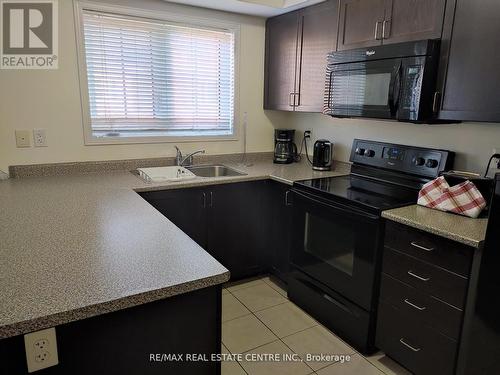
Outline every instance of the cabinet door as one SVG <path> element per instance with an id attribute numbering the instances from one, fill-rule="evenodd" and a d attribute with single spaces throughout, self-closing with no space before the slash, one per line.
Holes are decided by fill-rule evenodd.
<path id="1" fill-rule="evenodd" d="M 266 203 L 268 225 L 266 229 L 268 234 L 264 253 L 266 257 L 267 264 L 271 273 L 287 283 L 289 271 L 289 255 L 292 214 L 291 210 L 291 206 L 287 205 L 286 196 L 291 187 L 288 185 L 273 181 L 269 181 L 268 188 L 268 192 L 266 196 L 267 204 Z"/>
<path id="2" fill-rule="evenodd" d="M 334 0 L 306 8 L 300 13 L 300 17 L 301 45 L 301 55 L 300 64 L 298 72 L 298 94 L 296 111 L 313 112 L 322 112 L 323 108 L 327 59 L 327 54 L 336 50 L 338 22 L 338 1 Z"/>
<path id="3" fill-rule="evenodd" d="M 381 44 L 382 34 L 382 24 L 384 19 L 385 9 L 385 0 L 340 0 L 340 7 L 339 35 L 338 46 L 338 50 L 347 50 L 351 49 L 375 46 Z"/>
<path id="4" fill-rule="evenodd" d="M 440 38 L 442 33 L 444 15 L 446 4 L 446 0 L 387 0 L 385 19 L 382 28 L 383 43 L 388 44 L 419 40 Z"/>
<path id="5" fill-rule="evenodd" d="M 207 232 L 206 211 L 205 207 L 206 203 L 206 195 L 203 189 L 194 188 L 188 189 L 169 190 L 141 193 L 140 195 L 161 213 L 176 225 L 180 229 L 190 237 L 202 247 L 207 250 Z"/>
<path id="6" fill-rule="evenodd" d="M 210 212 L 208 220 L 208 244 L 209 252 L 217 254 L 218 259 L 224 266 L 230 270 L 232 279 L 236 279 L 257 274 L 261 268 L 261 259 L 263 239 L 262 196 L 265 182 L 259 181 L 218 185 L 209 188 L 211 193 L 209 200 Z"/>
<path id="7" fill-rule="evenodd" d="M 266 32 L 266 53 L 265 90 L 264 109 L 294 111 L 294 99 L 297 61 L 298 37 L 298 12 L 293 12 L 267 20 Z"/>
<path id="8" fill-rule="evenodd" d="M 479 121 L 500 122 L 500 48 L 499 18 L 500 10 L 500 0 L 457 0 L 449 53 L 448 67 L 446 77 L 441 111 L 439 117 L 443 119 L 469 121 Z"/>

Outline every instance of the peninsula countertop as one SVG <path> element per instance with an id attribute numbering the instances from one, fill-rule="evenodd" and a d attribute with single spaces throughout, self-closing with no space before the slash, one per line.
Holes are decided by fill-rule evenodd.
<path id="1" fill-rule="evenodd" d="M 120 171 L 13 179 L 0 181 L 0 339 L 83 319 L 223 283 L 229 279 L 229 271 L 219 263 L 172 223 L 141 198 L 136 192 L 265 179 L 269 178 L 290 184 L 298 180 L 349 174 L 349 164 L 337 163 L 332 172 L 313 172 L 306 161 L 290 165 L 276 165 L 270 160 L 261 160 L 248 167 L 236 162 L 223 163 L 248 174 L 244 176 L 209 178 L 197 178 L 193 180 L 149 185 L 128 171 Z"/>

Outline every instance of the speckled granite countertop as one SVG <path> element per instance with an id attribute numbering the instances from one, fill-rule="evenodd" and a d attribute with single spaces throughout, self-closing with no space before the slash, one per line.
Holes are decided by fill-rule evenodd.
<path id="1" fill-rule="evenodd" d="M 385 211 L 381 214 L 384 218 L 416 228 L 477 248 L 481 246 L 485 238 L 488 219 L 474 219 L 439 211 L 416 205 L 411 206 Z"/>
<path id="2" fill-rule="evenodd" d="M 118 171 L 73 175 L 12 179 L 0 182 L 0 338 L 6 338 L 146 303 L 225 282 L 230 277 L 227 270 L 179 229 L 141 198 L 135 191 L 156 190 L 271 178 L 289 184 L 297 180 L 345 174 L 349 173 L 349 165 L 338 163 L 335 171 L 323 173 L 313 172 L 306 162 L 281 166 L 261 160 L 246 168 L 235 162 L 224 163 L 248 174 L 244 176 L 225 178 L 198 178 L 180 183 L 147 184 L 128 171 Z"/>

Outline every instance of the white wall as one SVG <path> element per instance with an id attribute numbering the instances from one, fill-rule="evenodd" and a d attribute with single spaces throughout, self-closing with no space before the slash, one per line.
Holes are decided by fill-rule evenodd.
<path id="1" fill-rule="evenodd" d="M 0 70 L 0 169 L 6 169 L 8 165 L 20 164 L 155 157 L 174 155 L 173 144 L 149 144 L 85 146 L 83 136 L 72 0 L 59 0 L 59 71 L 16 71 Z M 457 152 L 456 168 L 482 172 L 493 148 L 500 149 L 500 124 L 467 123 L 454 125 L 430 126 L 368 120 L 334 119 L 317 114 L 294 114 L 262 110 L 263 93 L 265 24 L 264 19 L 171 4 L 158 0 L 105 0 L 123 5 L 137 6 L 203 17 L 210 17 L 241 23 L 240 82 L 240 114 L 248 111 L 248 151 L 270 151 L 273 147 L 273 127 L 286 128 L 290 127 L 300 130 L 313 129 L 313 139 L 328 138 L 336 143 L 336 159 L 348 161 L 350 147 L 354 138 L 363 138 L 415 145 L 446 148 Z M 16 149 L 15 144 L 14 129 L 47 128 L 49 148 Z M 209 154 L 242 152 L 243 146 L 241 141 L 190 143 L 180 145 L 187 151 L 205 148 Z"/>
<path id="2" fill-rule="evenodd" d="M 157 157 L 174 155 L 173 144 L 150 144 L 85 146 L 83 135 L 74 23 L 73 0 L 59 0 L 59 69 L 54 71 L 0 70 L 0 169 L 6 170 L 8 165 L 39 163 Z M 273 127 L 270 119 L 280 122 L 281 113 L 263 113 L 263 94 L 265 23 L 264 19 L 172 4 L 159 0 L 108 0 L 103 2 L 131 6 L 177 12 L 193 16 L 221 19 L 241 24 L 240 75 L 240 118 L 244 111 L 248 112 L 248 151 L 271 151 L 273 147 Z M 14 129 L 47 128 L 48 148 L 17 149 L 15 145 Z M 209 154 L 242 152 L 244 144 L 240 141 L 226 141 L 182 144 L 182 149 L 188 151 L 205 148 Z"/>
<path id="3" fill-rule="evenodd" d="M 339 119 L 317 114 L 294 113 L 276 121 L 277 126 L 284 128 L 290 127 L 299 131 L 296 135 L 296 142 L 300 142 L 303 130 L 311 129 L 313 141 L 320 138 L 325 138 L 335 142 L 335 159 L 348 162 L 353 139 L 360 138 L 419 146 L 448 149 L 457 152 L 455 169 L 474 171 L 483 173 L 493 148 L 500 150 L 500 124 L 486 123 L 467 123 L 444 125 L 424 125 L 361 119 Z"/>

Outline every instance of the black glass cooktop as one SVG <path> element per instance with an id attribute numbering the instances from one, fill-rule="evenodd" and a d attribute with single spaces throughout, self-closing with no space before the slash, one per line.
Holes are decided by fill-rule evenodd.
<path id="1" fill-rule="evenodd" d="M 361 177 L 353 175 L 342 176 L 301 181 L 295 183 L 294 187 L 314 194 L 318 194 L 327 199 L 337 199 L 342 201 L 346 204 L 349 203 L 381 211 L 394 208 L 415 204 L 418 197 L 418 189 L 413 189 L 395 184 L 373 180 L 373 179 Z"/>

